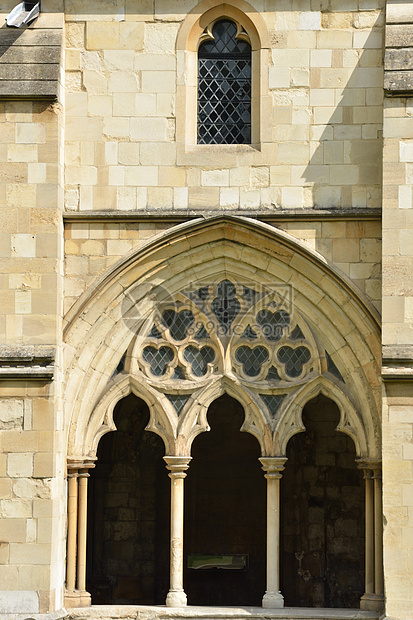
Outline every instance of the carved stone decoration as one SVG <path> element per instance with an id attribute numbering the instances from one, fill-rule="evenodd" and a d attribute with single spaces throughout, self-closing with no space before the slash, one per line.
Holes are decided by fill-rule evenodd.
<path id="1" fill-rule="evenodd" d="M 312 328 L 294 306 L 289 289 L 266 288 L 249 282 L 239 282 L 226 278 L 209 283 L 200 282 L 159 304 L 154 303 L 152 311 L 142 323 L 127 353 L 128 365 L 125 371 L 133 377 L 136 384 L 145 385 L 170 421 L 169 425 L 174 435 L 172 442 L 164 438 L 166 444 L 174 443 L 174 455 L 190 454 L 190 445 L 198 433 L 208 430 L 207 410 L 210 403 L 224 392 L 231 393 L 243 404 L 246 415 L 242 429 L 255 435 L 260 442 L 263 454 L 275 454 L 281 445 L 287 445 L 279 434 L 301 431 L 303 426 L 296 416 L 287 424 L 283 421 L 295 398 L 302 388 L 315 382 L 326 373 L 325 350 Z M 150 427 L 162 434 L 155 415 Z M 326 380 L 332 381 L 331 371 Z"/>

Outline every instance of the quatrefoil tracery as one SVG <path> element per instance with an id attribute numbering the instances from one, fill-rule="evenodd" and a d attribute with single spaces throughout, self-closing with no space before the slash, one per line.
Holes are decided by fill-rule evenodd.
<path id="1" fill-rule="evenodd" d="M 177 385 L 178 381 L 200 382 L 214 374 L 227 374 L 252 385 L 265 383 L 275 389 L 292 385 L 307 379 L 313 370 L 320 367 L 316 346 L 310 330 L 301 319 L 299 323 L 293 313 L 274 291 L 263 290 L 226 280 L 222 280 L 216 283 L 183 292 L 173 307 L 165 307 L 153 315 L 148 326 L 140 336 L 142 345 L 138 354 L 141 370 L 151 379 Z"/>

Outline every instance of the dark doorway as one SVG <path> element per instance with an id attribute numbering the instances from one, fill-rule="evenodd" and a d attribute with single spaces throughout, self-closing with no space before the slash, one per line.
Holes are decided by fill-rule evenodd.
<path id="1" fill-rule="evenodd" d="M 266 481 L 258 459 L 261 455 L 258 442 L 251 434 L 239 432 L 245 417 L 243 407 L 231 397 L 225 395 L 212 403 L 208 411 L 208 421 L 212 431 L 201 435 L 193 442 L 192 459 L 185 484 L 185 543 L 184 547 L 185 569 L 184 589 L 188 595 L 188 605 L 229 606 L 260 606 L 265 589 L 266 543 Z M 247 556 L 247 566 L 241 570 L 234 568 L 212 568 L 195 570 L 188 568 L 188 560 L 198 556 L 235 557 L 234 563 L 240 562 L 240 556 Z"/>
<path id="2" fill-rule="evenodd" d="M 145 402 L 130 394 L 116 405 L 114 419 L 118 430 L 105 435 L 100 442 L 97 455 L 98 459 L 89 481 L 88 526 L 87 590 L 92 594 L 92 604 L 163 604 L 169 587 L 169 529 L 170 497 L 169 480 L 163 459 L 165 453 L 163 441 L 156 434 L 144 430 L 149 420 L 149 412 Z"/>
<path id="3" fill-rule="evenodd" d="M 281 562 L 282 590 L 286 606 L 358 608 L 364 589 L 364 490 L 362 474 L 357 468 L 355 462 L 356 455 L 353 440 L 335 429 L 339 420 L 338 407 L 329 399 L 321 395 L 307 403 L 303 411 L 303 421 L 307 432 L 295 436 L 289 441 L 287 453 L 288 458 L 281 484 L 281 537 L 282 545 Z"/>

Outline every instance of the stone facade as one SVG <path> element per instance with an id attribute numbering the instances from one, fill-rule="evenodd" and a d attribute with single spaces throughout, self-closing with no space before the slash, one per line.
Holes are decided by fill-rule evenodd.
<path id="1" fill-rule="evenodd" d="M 196 484 L 191 481 L 191 462 L 199 433 L 209 430 L 208 408 L 220 397 L 236 399 L 246 415 L 241 429 L 253 435 L 267 487 L 267 514 L 261 514 L 262 531 L 253 519 L 262 576 L 266 552 L 266 577 L 250 591 L 265 593 L 262 606 L 276 608 L 283 604 L 278 557 L 280 539 L 287 573 L 297 571 L 293 534 L 311 547 L 320 536 L 320 520 L 287 528 L 285 510 L 293 513 L 295 503 L 281 477 L 297 486 L 302 515 L 306 512 L 305 485 L 299 476 L 300 456 L 312 440 L 301 414 L 308 402 L 326 402 L 338 415 L 336 439 L 346 457 L 324 445 L 324 463 L 307 462 L 306 477 L 318 467 L 348 470 L 325 496 L 344 495 L 360 483 L 361 495 L 351 515 L 323 516 L 323 528 L 343 533 L 342 549 L 356 545 L 348 585 L 368 617 L 409 620 L 413 609 L 413 358 L 412 217 L 413 199 L 412 32 L 413 12 L 409 3 L 375 0 L 201 0 L 42 0 L 40 16 L 26 28 L 0 28 L 0 613 L 6 619 L 50 612 L 65 615 L 66 608 L 104 601 L 109 581 L 113 602 L 160 603 L 168 589 L 168 606 L 185 605 L 185 578 L 189 585 L 188 596 L 204 603 L 196 577 L 183 564 L 185 550 L 213 553 L 212 547 L 196 548 L 194 524 L 183 538 L 184 485 L 190 490 L 185 520 L 196 514 Z M 221 17 L 234 21 L 252 48 L 252 144 L 197 145 L 197 51 L 200 39 Z M 142 467 L 131 474 L 121 458 L 105 483 L 105 467 L 123 442 L 101 437 L 116 428 L 116 413 L 134 394 L 149 410 L 148 429 L 161 436 L 142 443 L 142 453 L 165 451 L 164 482 L 155 484 L 155 471 Z M 262 324 L 255 334 L 262 358 L 256 376 L 248 373 L 237 335 L 220 334 L 212 299 L 224 281 L 228 299 L 243 311 L 230 319 L 245 330 L 254 308 L 244 289 L 262 291 L 259 309 L 271 322 L 278 311 L 277 337 L 267 338 Z M 202 322 L 210 341 L 173 337 L 158 308 L 170 300 Z M 351 599 L 320 590 L 320 577 L 285 593 L 292 604 L 345 606 Z M 156 508 L 165 516 L 169 501 L 155 499 L 168 486 L 171 477 L 171 540 L 163 525 L 153 537 Z M 281 361 L 280 345 L 311 357 L 292 372 Z M 162 348 L 173 352 L 158 378 L 149 357 Z M 110 506 L 116 481 L 126 489 L 125 505 Z M 187 292 L 205 288 L 209 312 Z M 5 0 L 0 8 L 3 19 L 12 11 L 16 0 Z M 128 545 L 141 561 L 123 564 Z M 150 539 L 134 534 L 137 523 L 145 523 Z M 165 548 L 171 543 L 171 572 L 168 584 Z M 320 493 L 319 476 L 309 481 L 310 495 Z M 269 357 L 279 379 L 270 378 Z M 88 509 L 87 483 L 93 477 Z M 90 539 L 104 532 L 94 548 Z M 198 355 L 208 348 L 208 363 Z M 243 553 L 235 543 L 226 550 Z M 111 451 L 95 463 L 109 444 Z M 100 520 L 98 506 L 108 508 Z M 92 570 L 93 556 L 101 572 Z"/>

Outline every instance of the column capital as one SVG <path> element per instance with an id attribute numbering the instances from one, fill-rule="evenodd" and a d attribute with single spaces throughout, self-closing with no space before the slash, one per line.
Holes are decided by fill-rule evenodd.
<path id="1" fill-rule="evenodd" d="M 67 468 L 68 476 L 84 475 L 88 475 L 87 470 L 95 467 L 96 458 L 90 457 L 68 457 L 67 462 Z"/>
<path id="2" fill-rule="evenodd" d="M 382 463 L 381 459 L 356 459 L 356 464 L 359 469 L 363 470 L 365 479 L 370 478 L 376 478 L 381 477 Z"/>
<path id="3" fill-rule="evenodd" d="M 176 478 L 186 478 L 186 471 L 188 470 L 190 461 L 193 459 L 189 456 L 164 456 L 163 458 L 166 464 L 166 468 L 170 471 L 169 476 Z"/>
<path id="4" fill-rule="evenodd" d="M 264 457 L 258 458 L 262 466 L 262 470 L 266 472 L 265 477 L 268 478 L 282 478 L 282 471 L 284 471 L 284 465 L 288 459 L 285 457 L 279 457 Z"/>

